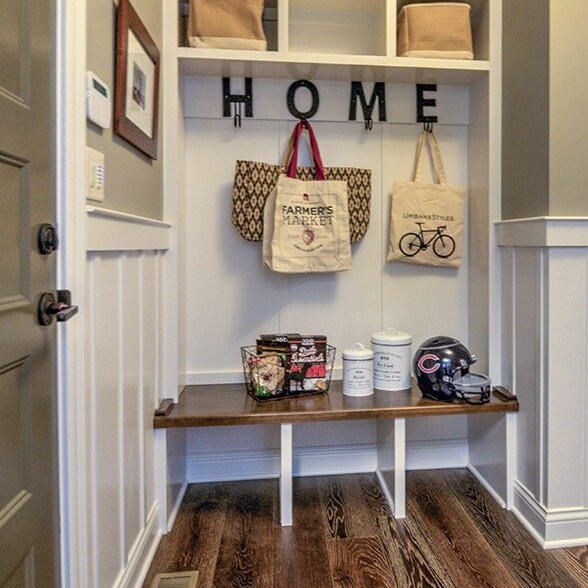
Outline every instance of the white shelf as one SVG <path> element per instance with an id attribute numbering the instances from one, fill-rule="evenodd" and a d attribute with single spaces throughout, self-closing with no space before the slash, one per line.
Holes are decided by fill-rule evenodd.
<path id="1" fill-rule="evenodd" d="M 220 49 L 196 49 L 188 47 L 178 47 L 177 54 L 180 75 L 300 79 L 351 80 L 405 83 L 435 83 L 453 85 L 469 85 L 477 83 L 490 68 L 489 57 L 489 0 L 465 0 L 471 5 L 472 23 L 476 60 L 408 58 L 396 57 L 396 19 L 398 10 L 410 0 L 369 0 L 359 3 L 354 0 L 266 0 L 266 15 L 273 20 L 265 22 L 269 41 L 269 51 L 240 51 Z"/>
<path id="2" fill-rule="evenodd" d="M 177 53 L 180 75 L 301 79 L 351 80 L 392 82 L 401 83 L 435 83 L 453 85 L 471 85 L 490 69 L 489 61 L 478 61 L 388 57 L 326 54 L 241 51 L 209 49 L 179 48 Z"/>

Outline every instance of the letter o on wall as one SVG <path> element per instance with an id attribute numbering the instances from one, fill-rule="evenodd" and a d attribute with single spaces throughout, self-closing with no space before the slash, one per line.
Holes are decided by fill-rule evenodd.
<path id="1" fill-rule="evenodd" d="M 298 80 L 290 85 L 287 95 L 287 105 L 290 113 L 295 117 L 299 119 L 311 119 L 317 112 L 320 104 L 318 89 L 313 83 L 307 80 Z M 302 112 L 298 110 L 295 104 L 295 96 L 299 88 L 305 88 L 310 92 L 311 98 L 311 105 L 308 111 Z"/>

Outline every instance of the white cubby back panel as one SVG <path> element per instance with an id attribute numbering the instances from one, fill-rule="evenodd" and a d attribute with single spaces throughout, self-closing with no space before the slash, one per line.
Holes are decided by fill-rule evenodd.
<path id="1" fill-rule="evenodd" d="M 349 104 L 349 84 L 318 82 L 322 106 L 313 122 L 325 165 L 366 167 L 372 170 L 371 224 L 365 238 L 353 246 L 353 265 L 351 271 L 327 274 L 286 275 L 273 273 L 262 264 L 261 244 L 245 241 L 231 224 L 232 191 L 235 160 L 244 159 L 278 163 L 294 122 L 285 109 L 285 91 L 289 83 L 278 80 L 273 88 L 263 80 L 254 80 L 254 119 L 243 118 L 242 128 L 234 128 L 232 119 L 220 117 L 221 80 L 209 78 L 188 78 L 184 81 L 186 125 L 186 265 L 185 269 L 187 346 L 185 383 L 241 381 L 240 346 L 254 344 L 256 336 L 263 332 L 295 331 L 310 334 L 325 333 L 338 350 L 338 367 L 342 350 L 358 340 L 368 344 L 373 332 L 392 325 L 412 334 L 416 345 L 429 336 L 446 333 L 467 341 L 468 307 L 467 243 L 463 255 L 463 265 L 459 270 L 385 263 L 389 236 L 390 197 L 393 180 L 410 178 L 417 138 L 422 126 L 414 123 L 414 90 L 414 86 L 393 85 L 387 89 L 388 119 L 395 122 L 376 124 L 371 132 L 365 131 L 362 122 L 352 123 L 344 120 Z M 468 186 L 468 89 L 440 87 L 437 95 L 440 123 L 436 128 L 450 182 Z M 304 148 L 300 163 L 309 161 Z"/>

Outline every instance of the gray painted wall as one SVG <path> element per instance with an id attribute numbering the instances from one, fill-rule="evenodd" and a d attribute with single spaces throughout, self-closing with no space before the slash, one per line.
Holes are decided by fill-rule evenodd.
<path id="1" fill-rule="evenodd" d="M 551 106 L 550 133 L 551 166 L 550 181 L 550 214 L 554 216 L 565 215 L 588 215 L 588 4 L 583 0 L 551 0 L 550 37 L 550 102 Z"/>
<path id="2" fill-rule="evenodd" d="M 87 126 L 87 144 L 92 148 L 105 153 L 105 202 L 87 201 L 92 205 L 156 219 L 162 219 L 163 209 L 161 129 L 162 110 L 160 99 L 159 118 L 159 135 L 158 160 L 152 160 L 119 137 L 113 134 L 112 127 L 105 131 L 88 121 Z M 112 0 L 91 0 L 87 5 L 87 68 L 95 73 L 110 86 L 112 93 L 114 92 L 115 28 L 117 3 Z M 132 0 L 132 5 L 162 53 L 162 7 L 161 0 Z"/>
<path id="3" fill-rule="evenodd" d="M 503 74 L 502 215 L 506 219 L 549 215 L 549 0 L 507 0 L 503 5 Z"/>
<path id="4" fill-rule="evenodd" d="M 508 219 L 538 216 L 588 216 L 588 151 L 586 107 L 588 103 L 588 39 L 588 11 L 584 3 L 577 0 L 509 0 L 503 3 L 503 160 L 502 202 L 503 218 Z"/>

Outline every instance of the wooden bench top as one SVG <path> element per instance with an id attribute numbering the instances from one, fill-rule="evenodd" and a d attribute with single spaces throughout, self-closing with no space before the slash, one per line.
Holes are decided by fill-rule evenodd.
<path id="1" fill-rule="evenodd" d="M 412 390 L 398 392 L 376 391 L 373 395 L 365 397 L 350 397 L 342 394 L 342 381 L 332 381 L 329 393 L 260 402 L 248 395 L 244 384 L 223 384 L 186 386 L 179 399 L 165 416 L 154 416 L 154 428 L 161 428 L 242 425 L 383 418 L 403 418 L 431 416 L 517 412 L 520 408 L 517 400 L 503 401 L 492 396 L 490 402 L 482 405 L 471 405 L 464 402 L 443 403 L 424 399 L 415 383 Z"/>

